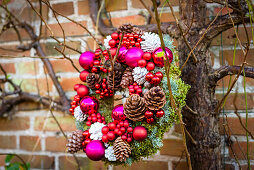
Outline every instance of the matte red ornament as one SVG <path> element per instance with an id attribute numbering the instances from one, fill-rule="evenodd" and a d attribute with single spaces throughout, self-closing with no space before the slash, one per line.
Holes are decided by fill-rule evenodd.
<path id="1" fill-rule="evenodd" d="M 144 53 L 142 58 L 146 60 L 150 60 L 152 58 L 152 54 L 148 52 L 146 52 Z"/>
<path id="2" fill-rule="evenodd" d="M 74 86 L 74 90 L 77 91 L 77 89 L 83 84 L 75 84 Z"/>
<path id="3" fill-rule="evenodd" d="M 112 39 L 110 40 L 109 41 L 109 46 L 112 48 L 116 46 L 117 42 L 116 40 Z"/>
<path id="4" fill-rule="evenodd" d="M 107 134 L 109 131 L 109 127 L 105 126 L 102 128 L 102 133 L 105 134 Z"/>
<path id="5" fill-rule="evenodd" d="M 115 139 L 115 135 L 113 131 L 111 131 L 107 133 L 107 136 L 109 141 L 113 141 Z"/>
<path id="6" fill-rule="evenodd" d="M 77 88 L 77 93 L 82 99 L 84 96 L 88 96 L 89 94 L 89 88 L 88 87 L 84 85 L 80 85 L 78 89 Z"/>
<path id="7" fill-rule="evenodd" d="M 114 130 L 116 128 L 116 124 L 112 122 L 111 121 L 108 125 L 108 126 L 110 130 Z"/>
<path id="8" fill-rule="evenodd" d="M 152 82 L 151 81 L 154 76 L 153 73 L 150 72 L 146 74 L 146 77 L 145 77 L 148 82 Z"/>
<path id="9" fill-rule="evenodd" d="M 155 75 L 156 76 L 160 78 L 161 81 L 163 77 L 163 73 L 161 72 L 156 72 Z"/>
<path id="10" fill-rule="evenodd" d="M 86 80 L 86 78 L 89 73 L 88 71 L 84 70 L 80 73 L 80 77 L 79 75 L 81 81 L 85 82 Z"/>
<path id="11" fill-rule="evenodd" d="M 146 60 L 144 59 L 140 59 L 138 62 L 138 66 L 142 68 L 146 66 L 147 64 Z"/>
<path id="12" fill-rule="evenodd" d="M 133 133 L 133 138 L 138 141 L 142 141 L 147 138 L 147 132 L 146 128 L 145 128 L 142 126 L 138 126 L 134 128 Z"/>
<path id="13" fill-rule="evenodd" d="M 117 32 L 115 32 L 111 34 L 111 38 L 115 40 L 117 40 L 119 36 Z"/>
<path id="14" fill-rule="evenodd" d="M 82 111 L 86 114 L 92 113 L 95 112 L 95 113 L 97 112 L 99 107 L 99 103 L 97 99 L 95 97 L 89 96 L 85 96 L 80 102 L 80 107 Z"/>
<path id="15" fill-rule="evenodd" d="M 154 117 L 153 116 L 153 112 L 152 112 L 149 110 L 148 109 L 145 113 L 145 117 L 148 118 Z"/>
<path id="16" fill-rule="evenodd" d="M 165 114 L 165 113 L 162 109 L 156 112 L 156 117 L 160 118 L 164 116 Z"/>
<path id="17" fill-rule="evenodd" d="M 155 66 L 156 65 L 152 62 L 148 62 L 146 68 L 149 72 L 150 71 L 154 70 Z"/>

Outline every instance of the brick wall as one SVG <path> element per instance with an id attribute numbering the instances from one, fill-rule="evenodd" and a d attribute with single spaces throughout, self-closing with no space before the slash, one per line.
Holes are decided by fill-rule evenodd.
<path id="1" fill-rule="evenodd" d="M 65 147 L 66 141 L 47 109 L 41 109 L 41 106 L 29 103 L 16 106 L 16 113 L 9 119 L 0 119 L 0 153 L 16 153 L 22 156 L 25 160 L 30 162 L 33 169 L 75 169 L 76 165 L 71 155 L 66 153 Z M 57 97 L 57 92 L 51 81 L 45 76 L 43 64 L 39 59 L 24 57 L 15 59 L 7 58 L 1 58 L 0 61 L 8 73 L 16 83 L 21 83 L 21 87 L 23 91 L 44 95 L 48 94 L 47 88 L 48 86 L 50 96 Z M 179 127 L 177 124 L 165 136 L 163 149 L 153 157 L 132 166 L 128 169 L 172 169 L 183 170 L 187 168 L 183 154 L 183 147 Z M 246 153 L 246 141 L 245 132 L 234 113 L 234 108 L 233 104 L 235 95 L 237 91 L 236 102 L 239 113 L 245 122 L 245 108 L 243 88 L 243 78 L 241 77 L 238 82 L 232 93 L 227 100 L 224 111 L 228 118 L 228 124 L 232 135 L 236 136 L 239 143 L 234 142 L 233 147 L 236 152 L 241 164 L 246 165 L 241 150 Z M 73 91 L 73 85 L 80 82 L 79 75 L 67 60 L 57 59 L 62 56 L 52 48 L 58 44 L 55 41 L 49 38 L 50 33 L 43 27 L 42 34 L 43 38 L 41 42 L 47 56 L 51 58 L 52 64 L 61 84 L 69 97 L 76 95 Z M 143 7 L 138 0 L 107 0 L 106 7 L 110 12 L 114 26 L 118 26 L 124 23 L 132 23 L 138 25 L 143 25 L 146 21 L 143 14 L 147 15 L 147 11 Z M 54 9 L 82 23 L 93 33 L 95 33 L 94 26 L 89 16 L 88 0 L 51 0 Z M 219 36 L 213 41 L 211 49 L 214 69 L 224 64 L 232 64 L 232 59 L 234 43 L 234 31 L 231 29 Z M 84 51 L 88 49 L 87 43 L 91 49 L 95 49 L 95 44 L 92 39 L 88 35 L 85 30 L 63 18 L 59 17 L 67 37 L 67 44 L 79 50 Z M 31 22 L 38 34 L 39 31 L 39 18 L 31 10 L 24 1 L 13 0 L 9 7 L 23 20 Z M 247 78 L 246 82 L 247 84 L 249 117 L 249 127 L 250 131 L 254 131 L 254 99 L 253 95 L 254 81 Z M 11 30 L 4 33 L 0 38 L 0 47 L 14 50 L 19 43 L 14 31 Z M 54 112 L 64 131 L 69 135 L 75 128 L 73 117 L 58 112 Z M 63 41 L 61 30 L 53 16 L 52 12 L 43 6 L 43 17 L 48 20 L 49 25 L 59 40 Z M 82 165 L 86 169 L 103 169 L 105 168 L 102 162 L 95 162 L 89 161 L 83 153 L 79 152 L 77 155 Z M 222 144 L 222 149 L 228 169 L 237 167 L 232 155 L 227 145 Z M 34 50 L 19 53 L 0 49 L 0 54 L 10 56 L 30 56 L 35 57 L 36 55 Z M 224 80 L 219 82 L 218 87 L 216 91 L 218 99 L 222 98 L 223 94 L 226 90 L 228 85 L 229 77 L 224 78 Z M 164 22 L 173 20 L 169 7 L 165 6 L 159 10 L 162 11 L 161 20 Z M 78 63 L 78 54 L 70 50 L 66 49 L 65 54 L 72 58 L 77 67 L 81 69 Z M 236 59 L 234 64 L 240 64 L 243 59 L 240 48 L 237 44 Z M 250 65 L 254 66 L 254 61 L 253 56 L 254 50 L 250 50 L 247 61 Z M 211 4 L 209 14 L 214 16 L 218 11 L 219 7 Z M 250 139 L 250 151 L 251 159 L 253 159 L 254 149 L 254 142 Z M 243 42 L 247 40 L 243 33 L 243 29 L 240 25 L 239 30 L 240 38 Z M 4 169 L 4 160 L 5 156 L 0 156 L 0 169 Z M 224 141 L 223 121 L 221 117 L 221 131 L 222 141 Z M 22 38 L 28 41 L 28 35 L 23 31 L 21 31 Z M 177 1 L 173 0 L 174 9 L 178 13 Z M 122 167 L 108 167 L 111 169 L 122 169 Z M 4 88 L 7 90 L 10 88 L 7 84 Z M 150 1 L 146 0 L 147 4 L 151 5 Z M 232 137 L 233 142 L 237 139 Z M 0 77 L 4 74 L 0 72 Z M 251 35 L 251 28 L 249 32 Z M 101 39 L 102 37 L 96 36 Z"/>

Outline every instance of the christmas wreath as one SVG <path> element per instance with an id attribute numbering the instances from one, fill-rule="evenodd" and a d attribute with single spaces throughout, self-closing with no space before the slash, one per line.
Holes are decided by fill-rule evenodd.
<path id="1" fill-rule="evenodd" d="M 79 59 L 79 63 L 85 70 L 80 73 L 80 78 L 85 84 L 77 84 L 73 87 L 77 94 L 71 104 L 70 112 L 74 115 L 76 125 L 78 130 L 72 133 L 67 145 L 67 149 L 69 153 L 74 153 L 82 149 L 90 159 L 96 161 L 100 160 L 112 165 L 127 164 L 131 165 L 134 162 L 155 154 L 163 145 L 162 139 L 164 134 L 178 119 L 175 108 L 171 107 L 170 100 L 170 92 L 168 88 L 168 77 L 169 79 L 173 98 L 178 109 L 181 109 L 185 104 L 185 99 L 189 86 L 184 83 L 180 77 L 181 72 L 178 66 L 178 57 L 171 38 L 167 35 L 163 35 L 166 54 L 162 50 L 159 36 L 155 33 L 145 32 L 129 24 L 119 27 L 117 31 L 106 37 L 104 41 L 104 50 L 102 46 L 94 52 L 88 51 L 82 53 Z M 166 55 L 170 63 L 169 77 L 165 75 L 164 61 Z M 114 106 L 114 102 L 120 100 L 124 103 Z"/>

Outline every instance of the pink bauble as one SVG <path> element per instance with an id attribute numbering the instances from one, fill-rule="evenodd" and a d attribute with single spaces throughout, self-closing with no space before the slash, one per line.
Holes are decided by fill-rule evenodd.
<path id="1" fill-rule="evenodd" d="M 94 113 L 98 111 L 99 106 L 99 102 L 98 101 L 95 97 L 89 96 L 85 96 L 80 102 L 80 107 L 82 111 L 86 114 Z"/>
<path id="2" fill-rule="evenodd" d="M 165 66 L 164 65 L 164 59 L 163 55 L 162 57 L 159 57 L 157 54 L 164 51 L 161 49 L 163 48 L 159 47 L 155 49 L 152 55 L 154 63 L 158 66 L 161 67 Z M 165 47 L 165 50 L 170 63 L 172 62 L 173 58 L 173 54 L 171 50 L 169 48 Z"/>
<path id="3" fill-rule="evenodd" d="M 133 138 L 138 141 L 142 141 L 147 138 L 147 131 L 145 127 L 141 126 L 138 126 L 134 128 L 133 133 Z"/>
<path id="4" fill-rule="evenodd" d="M 132 48 L 130 48 L 125 55 L 125 59 L 126 63 L 128 66 L 133 68 L 138 66 L 138 62 L 141 58 L 142 60 L 143 53 L 144 53 L 140 48 L 134 47 Z"/>
<path id="5" fill-rule="evenodd" d="M 120 121 L 125 119 L 126 118 L 124 114 L 123 104 L 118 104 L 120 105 L 115 106 L 113 110 L 112 111 L 112 116 L 113 120 L 116 120 Z"/>
<path id="6" fill-rule="evenodd" d="M 85 69 L 89 69 L 93 64 L 95 58 L 95 54 L 93 52 L 87 51 L 83 53 L 80 55 L 79 62 L 79 64 Z"/>
<path id="7" fill-rule="evenodd" d="M 125 54 L 126 54 L 128 50 L 125 46 L 121 46 L 123 47 L 120 47 L 119 52 L 117 59 L 117 62 L 121 63 L 125 63 Z"/>
<path id="8" fill-rule="evenodd" d="M 85 151 L 88 158 L 94 161 L 98 161 L 102 159 L 104 156 L 105 152 L 105 148 L 103 144 L 100 140 L 93 140 L 88 144 L 87 145 Z"/>

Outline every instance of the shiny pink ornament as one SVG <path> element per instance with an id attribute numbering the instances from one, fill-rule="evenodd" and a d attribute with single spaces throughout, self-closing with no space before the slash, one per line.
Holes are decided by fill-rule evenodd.
<path id="1" fill-rule="evenodd" d="M 125 59 L 126 63 L 128 66 L 133 68 L 138 66 L 138 62 L 141 58 L 142 60 L 143 52 L 144 54 L 143 50 L 139 49 L 141 48 L 134 47 L 132 48 L 130 48 L 125 55 Z"/>
<path id="2" fill-rule="evenodd" d="M 104 156 L 105 152 L 105 148 L 103 144 L 100 140 L 93 140 L 88 144 L 87 145 L 85 151 L 88 158 L 94 161 L 98 161 L 102 159 Z"/>
<path id="3" fill-rule="evenodd" d="M 79 64 L 85 69 L 89 69 L 93 64 L 95 58 L 95 54 L 93 52 L 87 51 L 83 53 L 80 55 L 79 62 Z"/>
<path id="4" fill-rule="evenodd" d="M 163 55 L 162 57 L 159 57 L 157 54 L 164 51 L 161 49 L 163 48 L 159 47 L 155 49 L 152 55 L 154 63 L 158 66 L 161 67 L 165 66 L 164 65 L 164 59 Z M 171 50 L 169 48 L 165 47 L 165 50 L 170 63 L 172 62 L 173 58 L 173 54 Z"/>
<path id="5" fill-rule="evenodd" d="M 117 59 L 117 62 L 121 63 L 125 63 L 125 54 L 126 54 L 128 50 L 125 46 L 121 46 L 123 47 L 120 47 L 119 52 Z"/>
<path id="6" fill-rule="evenodd" d="M 120 120 L 125 120 L 126 118 L 124 114 L 123 104 L 118 104 L 120 105 L 115 106 L 113 110 L 112 111 L 112 116 L 113 120 L 122 121 Z"/>
<path id="7" fill-rule="evenodd" d="M 99 103 L 97 99 L 95 97 L 89 96 L 85 96 L 80 102 L 80 107 L 82 111 L 86 114 L 95 113 L 97 112 L 99 107 Z"/>

